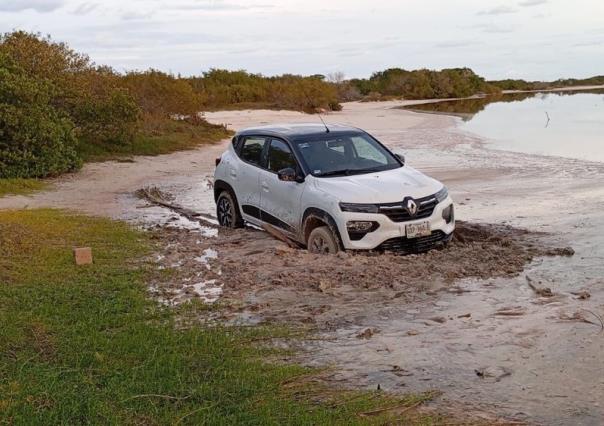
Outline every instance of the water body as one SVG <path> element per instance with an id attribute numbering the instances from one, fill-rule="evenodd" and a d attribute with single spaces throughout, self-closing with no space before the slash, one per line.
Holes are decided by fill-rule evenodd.
<path id="1" fill-rule="evenodd" d="M 525 153 L 563 157 L 600 162 L 604 162 L 604 89 L 588 91 L 554 92 L 510 94 L 474 99 L 440 102 L 409 106 L 413 110 L 454 115 L 462 118 L 461 129 L 480 135 L 490 142 L 492 148 Z"/>

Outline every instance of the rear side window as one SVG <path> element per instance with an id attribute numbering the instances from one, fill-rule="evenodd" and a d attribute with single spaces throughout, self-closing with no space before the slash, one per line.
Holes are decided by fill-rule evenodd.
<path id="1" fill-rule="evenodd" d="M 241 150 L 240 156 L 243 160 L 256 165 L 260 166 L 261 162 L 263 149 L 266 142 L 266 139 L 262 137 L 249 137 L 244 140 Z"/>
<path id="2" fill-rule="evenodd" d="M 289 168 L 296 169 L 296 163 L 295 158 L 289 146 L 283 141 L 276 139 L 272 139 L 269 149 L 268 156 L 268 168 L 270 171 L 277 172 L 282 169 Z"/>

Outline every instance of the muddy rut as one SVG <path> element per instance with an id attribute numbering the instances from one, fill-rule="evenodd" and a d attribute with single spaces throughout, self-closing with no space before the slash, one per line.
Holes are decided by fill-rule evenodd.
<path id="1" fill-rule="evenodd" d="M 200 238 L 199 233 L 175 227 L 165 227 L 155 231 L 165 249 L 157 256 L 163 268 L 173 268 L 176 275 L 171 281 L 156 284 L 152 289 L 166 304 L 175 304 L 199 294 L 191 287 L 198 283 L 209 282 L 220 286 L 221 302 L 236 306 L 223 311 L 224 318 L 238 322 L 276 321 L 297 324 L 313 324 L 319 329 L 334 329 L 341 323 L 352 324 L 356 314 L 373 309 L 372 303 L 379 307 L 394 300 L 399 304 L 406 303 L 443 291 L 455 293 L 461 291 L 456 285 L 457 280 L 468 278 L 485 279 L 518 275 L 536 256 L 572 256 L 573 250 L 567 247 L 551 247 L 542 242 L 538 233 L 503 225 L 458 222 L 453 240 L 445 247 L 424 253 L 403 256 L 395 253 L 362 252 L 358 253 L 344 252 L 329 256 L 312 254 L 303 249 L 294 249 L 276 240 L 264 232 L 250 228 L 239 230 L 219 229 L 214 237 Z"/>

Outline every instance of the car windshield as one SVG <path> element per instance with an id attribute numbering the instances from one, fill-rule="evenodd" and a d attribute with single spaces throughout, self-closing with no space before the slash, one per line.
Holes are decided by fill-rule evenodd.
<path id="1" fill-rule="evenodd" d="M 376 141 L 368 135 L 362 134 L 354 134 L 352 135 L 340 135 L 331 137 L 326 135 L 320 139 L 297 141 L 297 147 L 310 171 L 313 176 L 321 177 L 351 175 L 394 169 L 402 166 L 399 161 Z"/>

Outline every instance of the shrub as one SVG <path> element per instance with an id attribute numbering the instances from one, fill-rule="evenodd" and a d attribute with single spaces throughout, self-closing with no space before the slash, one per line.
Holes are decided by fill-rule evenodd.
<path id="1" fill-rule="evenodd" d="M 319 109 L 334 110 L 340 110 L 338 91 L 336 85 L 325 81 L 323 75 L 316 75 L 308 77 L 287 74 L 274 77 L 266 77 L 259 74 L 253 74 L 242 71 L 233 71 L 213 69 L 199 77 L 189 79 L 194 90 L 205 95 L 204 107 L 215 109 L 228 107 L 259 107 L 298 110 L 312 113 Z"/>
<path id="2" fill-rule="evenodd" d="M 424 69 L 409 71 L 398 68 L 393 68 L 380 72 L 376 72 L 368 79 L 355 79 L 350 81 L 359 91 L 363 95 L 374 99 L 376 95 L 402 97 L 410 99 L 421 99 L 465 97 L 480 93 L 489 93 L 498 92 L 499 89 L 489 84 L 481 77 L 477 75 L 469 68 L 461 68 L 445 69 L 438 71 Z"/>
<path id="3" fill-rule="evenodd" d="M 144 72 L 131 72 L 122 77 L 121 83 L 134 98 L 144 114 L 154 116 L 160 116 L 166 118 L 176 115 L 185 115 L 190 116 L 197 115 L 202 109 L 205 97 L 201 93 L 194 90 L 189 81 L 152 69 Z"/>
<path id="4" fill-rule="evenodd" d="M 52 105 L 54 91 L 52 86 L 46 82 L 33 78 L 6 56 L 0 53 L 0 178 L 39 177 L 55 175 L 77 169 L 81 164 L 75 150 L 76 142 L 73 132 L 73 123 L 63 114 Z"/>
<path id="5" fill-rule="evenodd" d="M 79 137 L 86 143 L 127 143 L 132 140 L 138 119 L 139 109 L 128 93 L 120 87 L 120 76 L 108 67 L 95 67 L 87 55 L 78 53 L 69 48 L 66 44 L 54 42 L 48 37 L 21 31 L 18 31 L 0 36 L 0 52 L 4 52 L 31 77 L 46 82 L 55 88 L 51 101 L 52 105 L 71 119 L 75 126 Z"/>

